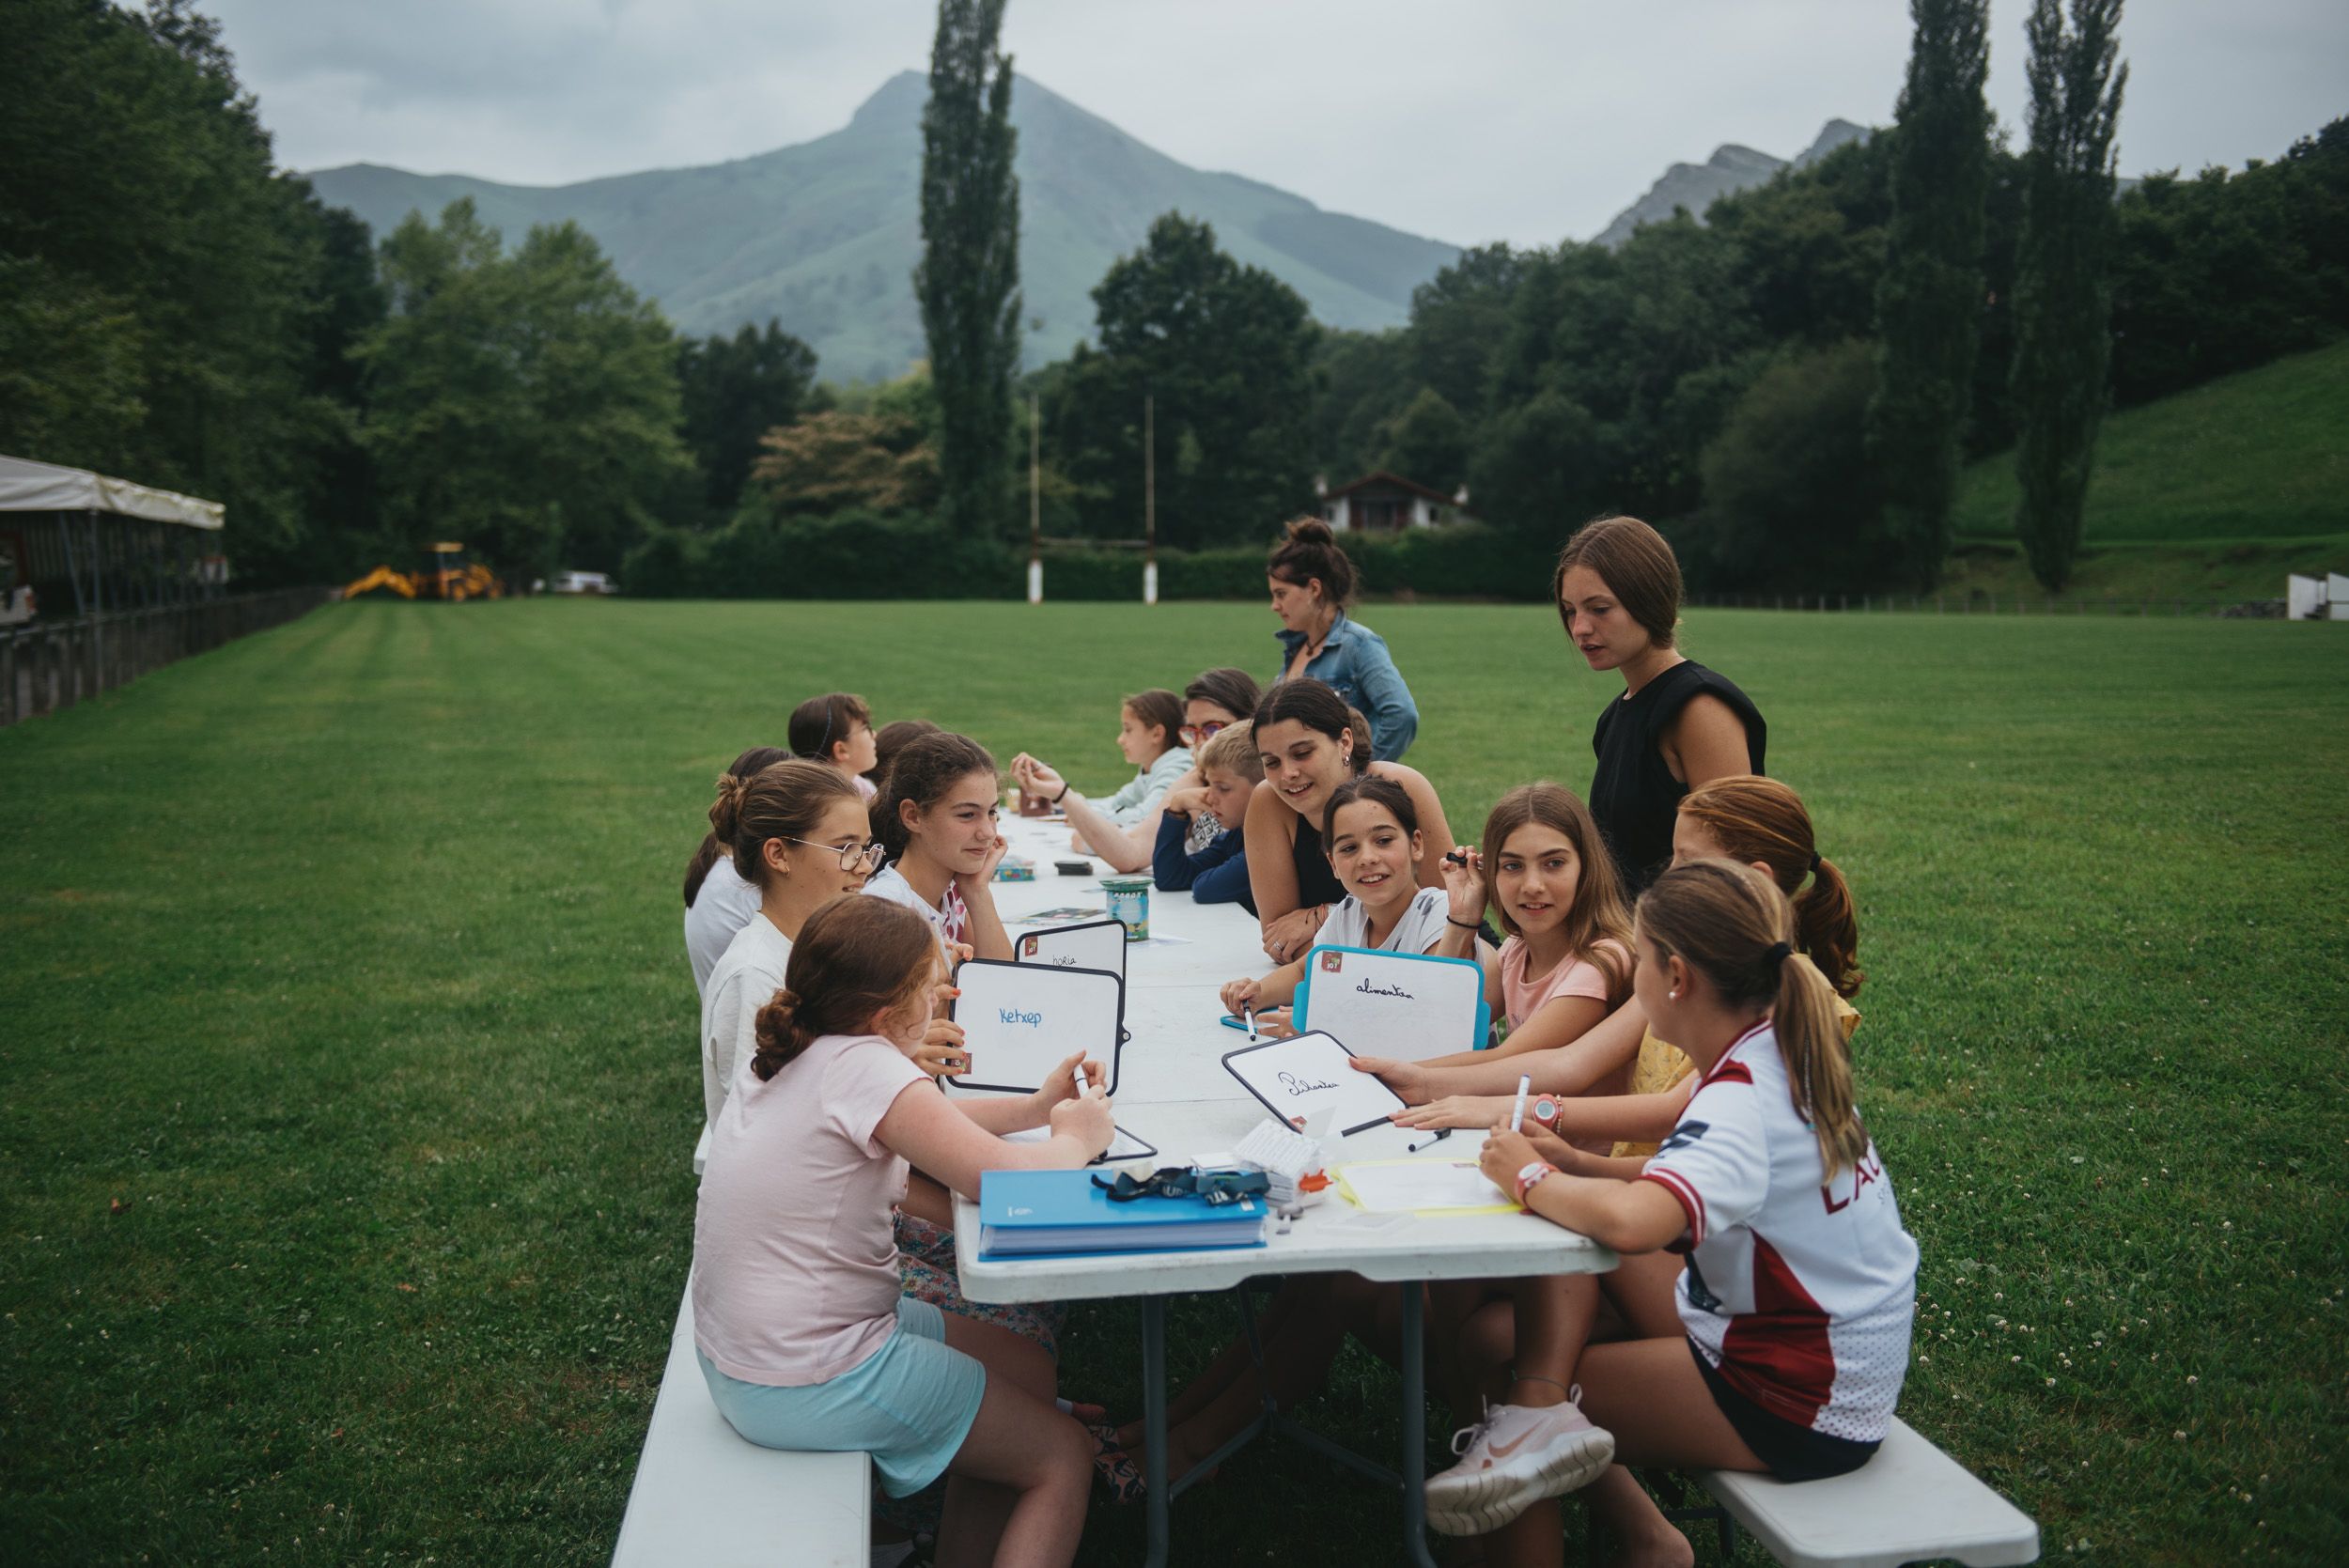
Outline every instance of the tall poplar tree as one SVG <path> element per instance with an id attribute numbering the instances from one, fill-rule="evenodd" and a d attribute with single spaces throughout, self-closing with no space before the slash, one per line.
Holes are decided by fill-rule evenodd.
<path id="1" fill-rule="evenodd" d="M 1985 201 L 1989 184 L 1989 114 L 1983 95 L 1987 65 L 1987 0 L 1910 0 L 1915 35 L 1893 135 L 1892 212 L 1875 304 L 1881 344 L 1876 392 L 1868 410 L 1869 445 L 1886 484 L 1886 530 L 1902 573 L 1922 588 L 1937 582 L 1948 555 L 1961 433 L 1968 410 L 1984 292 L 1983 263 Z"/>
<path id="2" fill-rule="evenodd" d="M 969 534 L 991 532 L 1004 515 L 1008 488 L 1013 405 L 1012 381 L 1019 353 L 1019 190 L 1014 169 L 1016 133 L 1009 123 L 1013 63 L 996 51 L 1004 0 L 940 0 L 923 128 L 921 225 L 926 251 L 913 275 L 940 406 L 939 456 L 945 514 L 949 523 Z"/>
<path id="3" fill-rule="evenodd" d="M 2067 585 L 2077 549 L 2090 472 L 2108 390 L 2110 359 L 2111 261 L 2115 235 L 2113 144 L 2127 70 L 2117 59 L 2117 29 L 2123 0 L 2073 0 L 2068 29 L 2060 0 L 2035 0 L 2029 21 L 2030 147 L 2025 158 L 2024 218 L 2018 241 L 2015 307 L 2016 345 L 2012 380 L 2020 499 L 2015 521 L 2036 579 L 2053 593 Z"/>

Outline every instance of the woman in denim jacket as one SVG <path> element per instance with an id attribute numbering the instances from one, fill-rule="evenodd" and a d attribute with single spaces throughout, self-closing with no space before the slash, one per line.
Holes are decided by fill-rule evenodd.
<path id="1" fill-rule="evenodd" d="M 1304 675 L 1325 682 L 1370 720 L 1374 758 L 1386 762 L 1399 761 L 1414 737 L 1419 718 L 1415 702 L 1379 634 L 1345 613 L 1355 585 L 1355 572 L 1326 520 L 1303 516 L 1289 522 L 1286 538 L 1271 552 L 1268 569 L 1271 606 L 1284 627 L 1277 635 L 1284 654 L 1273 684 Z"/>

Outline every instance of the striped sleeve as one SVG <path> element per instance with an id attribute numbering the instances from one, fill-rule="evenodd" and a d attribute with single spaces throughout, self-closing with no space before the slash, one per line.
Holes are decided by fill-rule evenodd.
<path id="1" fill-rule="evenodd" d="M 1641 1172 L 1641 1178 L 1660 1185 L 1679 1203 L 1688 1219 L 1687 1245 L 1694 1247 L 1719 1232 L 1751 1219 L 1767 1196 L 1770 1172 L 1767 1143 L 1755 1089 L 1750 1076 L 1735 1063 L 1695 1093 L 1677 1125 Z"/>

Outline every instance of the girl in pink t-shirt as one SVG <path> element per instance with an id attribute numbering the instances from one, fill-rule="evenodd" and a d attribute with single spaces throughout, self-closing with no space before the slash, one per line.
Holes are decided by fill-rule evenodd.
<path id="1" fill-rule="evenodd" d="M 951 1102 L 907 1054 L 929 1029 L 937 943 L 929 923 L 888 901 L 849 894 L 811 914 L 791 949 L 784 986 L 758 1017 L 756 1053 L 743 1060 L 715 1124 L 696 1214 L 692 1300 L 698 1358 L 717 1408 L 742 1436 L 768 1448 L 868 1452 L 889 1495 L 904 1498 L 948 1475 L 942 1536 L 1000 1563 L 1066 1564 L 1075 1557 L 1097 1445 L 1078 1421 L 1057 1409 L 1050 1358 L 1019 1336 L 902 1295 L 891 1217 L 913 1162 L 956 1190 L 975 1197 L 982 1170 L 1080 1167 L 1107 1149 L 1113 1132 L 1107 1095 L 1076 1089 L 1079 1052 L 1028 1097 Z M 1008 1143 L 999 1134 L 1045 1125 L 1052 1133 L 1044 1143 Z"/>
<path id="2" fill-rule="evenodd" d="M 1477 924 L 1489 905 L 1508 933 L 1486 995 L 1509 1029 L 1500 1048 L 1407 1063 L 1357 1058 L 1414 1103 L 1449 1092 L 1446 1079 L 1491 1063 L 1485 1076 L 1507 1071 L 1507 1059 L 1572 1045 L 1628 998 L 1632 974 L 1631 929 L 1610 858 L 1586 807 L 1571 791 L 1546 782 L 1514 789 L 1495 804 L 1480 848 L 1460 845 L 1446 859 L 1448 934 L 1437 952 L 1468 956 Z M 1456 1411 L 1472 1412 L 1482 1404 L 1532 1410 L 1565 1402 L 1579 1311 L 1564 1279 L 1539 1277 L 1430 1285 L 1439 1371 Z M 1612 1094 L 1626 1090 L 1636 1056 L 1636 1036 L 1629 1047 L 1565 1092 Z M 1432 1527 L 1448 1533 L 1478 1534 L 1484 1521 L 1472 1511 L 1431 1511 Z M 1530 1541 L 1562 1530 L 1554 1502 L 1541 1502 L 1521 1528 Z M 1483 1118 L 1485 1126 L 1511 1114 L 1512 1094 Z M 1486 1383 L 1478 1371 L 1511 1359 L 1512 1368 Z M 1528 1126 L 1543 1115 L 1540 1104 L 1528 1104 Z"/>

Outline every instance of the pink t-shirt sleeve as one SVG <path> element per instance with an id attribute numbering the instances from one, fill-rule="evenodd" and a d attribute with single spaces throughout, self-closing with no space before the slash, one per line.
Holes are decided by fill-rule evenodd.
<path id="1" fill-rule="evenodd" d="M 1546 988 L 1540 1001 L 1544 1002 L 1561 998 L 1587 998 L 1606 1002 L 1610 996 L 1609 972 L 1597 963 L 1588 959 L 1579 958 L 1568 965 L 1563 965 Z M 1610 955 L 1621 955 L 1620 945 L 1610 941 L 1601 944 Z"/>
<path id="2" fill-rule="evenodd" d="M 879 1157 L 889 1153 L 875 1141 L 876 1126 L 909 1086 L 924 1082 L 927 1076 L 893 1045 L 878 1036 L 857 1042 L 841 1052 L 831 1064 L 821 1090 L 821 1112 L 848 1141 L 870 1157 Z"/>

